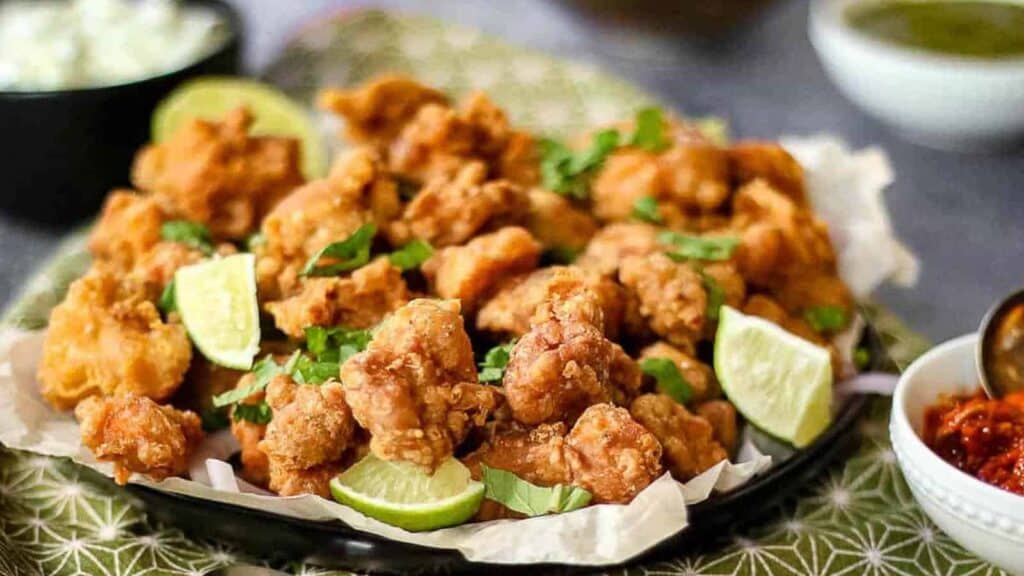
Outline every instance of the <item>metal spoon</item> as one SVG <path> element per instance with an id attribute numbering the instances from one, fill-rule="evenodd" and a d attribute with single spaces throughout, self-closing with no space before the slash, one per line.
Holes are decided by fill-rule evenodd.
<path id="1" fill-rule="evenodd" d="M 1010 295 L 994 306 L 986 313 L 979 330 L 980 337 L 976 352 L 977 358 L 978 375 L 982 386 L 988 396 L 994 399 L 1000 398 L 1011 392 L 1024 390 L 1024 289 Z"/>

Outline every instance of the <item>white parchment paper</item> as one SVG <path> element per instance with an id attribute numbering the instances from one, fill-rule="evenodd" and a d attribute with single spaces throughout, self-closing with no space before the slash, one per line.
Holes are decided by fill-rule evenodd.
<path id="1" fill-rule="evenodd" d="M 235 478 L 224 461 L 235 449 L 232 437 L 217 433 L 207 439 L 190 466 L 193 479 L 170 478 L 158 483 L 136 474 L 131 481 L 162 490 L 310 520 L 341 520 L 355 528 L 406 543 L 457 550 L 473 561 L 510 564 L 553 563 L 596 566 L 624 562 L 688 526 L 686 506 L 742 485 L 771 466 L 771 457 L 761 454 L 749 439 L 744 440 L 734 462 L 722 462 L 684 485 L 665 474 L 627 505 L 599 505 L 560 515 L 472 524 L 425 533 L 412 533 L 378 522 L 340 504 L 314 496 L 278 497 Z M 917 262 L 892 233 L 881 192 L 892 179 L 888 161 L 880 150 L 851 153 L 842 142 L 825 136 L 806 139 L 786 139 L 785 146 L 805 165 L 812 202 L 829 226 L 838 251 L 841 274 L 858 296 L 864 296 L 888 278 L 911 283 L 916 276 Z M 80 443 L 78 426 L 71 415 L 57 412 L 40 397 L 35 374 L 41 351 L 43 332 L 0 331 L 0 442 L 9 447 L 52 456 L 67 457 L 112 477 L 112 465 L 98 462 Z"/>

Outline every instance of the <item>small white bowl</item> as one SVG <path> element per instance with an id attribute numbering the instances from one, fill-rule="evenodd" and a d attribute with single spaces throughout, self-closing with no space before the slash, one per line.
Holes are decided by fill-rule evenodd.
<path id="1" fill-rule="evenodd" d="M 917 502 L 931 519 L 956 542 L 981 558 L 1014 574 L 1024 574 L 1024 497 L 995 487 L 966 474 L 943 460 L 924 444 L 921 438 L 926 408 L 934 404 L 941 394 L 969 394 L 979 389 L 975 368 L 975 350 L 977 335 L 972 334 L 949 341 L 933 349 L 913 363 L 901 376 L 894 395 L 890 423 L 892 444 L 900 466 Z"/>
<path id="2" fill-rule="evenodd" d="M 982 59 L 943 55 L 878 40 L 854 29 L 847 23 L 846 12 L 852 6 L 881 0 L 817 0 L 812 2 L 809 26 L 810 38 L 827 73 L 842 92 L 865 111 L 895 128 L 909 139 L 934 147 L 973 150 L 1006 148 L 1024 141 L 1024 58 Z M 1000 0 L 1006 2 L 1024 3 L 1024 0 Z"/>

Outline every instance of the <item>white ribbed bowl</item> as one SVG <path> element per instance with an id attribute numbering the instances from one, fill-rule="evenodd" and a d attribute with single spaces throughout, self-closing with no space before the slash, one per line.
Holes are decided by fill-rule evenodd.
<path id="1" fill-rule="evenodd" d="M 1024 497 L 999 489 L 962 472 L 943 460 L 928 448 L 921 439 L 926 408 L 935 403 L 940 394 L 967 394 L 978 389 L 975 358 L 977 335 L 971 334 L 954 339 L 936 347 L 913 363 L 901 377 L 894 395 L 890 424 L 892 443 L 901 468 L 915 498 L 924 511 L 942 530 L 963 547 L 980 557 L 1015 574 L 1024 574 Z"/>

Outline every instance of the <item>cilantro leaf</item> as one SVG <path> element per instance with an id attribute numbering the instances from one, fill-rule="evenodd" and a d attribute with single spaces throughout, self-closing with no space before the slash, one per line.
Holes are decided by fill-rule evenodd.
<path id="1" fill-rule="evenodd" d="M 212 237 L 208 228 L 203 224 L 186 220 L 173 220 L 161 224 L 161 236 L 162 240 L 181 243 L 201 251 L 208 255 L 213 253 Z"/>
<path id="2" fill-rule="evenodd" d="M 264 400 L 256 404 L 236 404 L 233 409 L 232 416 L 235 421 L 245 420 L 257 424 L 268 424 L 272 419 L 273 414 L 271 408 Z"/>
<path id="3" fill-rule="evenodd" d="M 719 284 L 713 277 L 702 271 L 699 271 L 707 297 L 706 318 L 714 322 L 718 320 L 720 315 L 720 310 L 725 301 L 725 295 L 724 291 Z"/>
<path id="4" fill-rule="evenodd" d="M 372 339 L 372 332 L 368 330 L 352 329 L 341 327 L 328 328 L 316 326 L 305 327 L 306 347 L 314 356 L 316 360 L 323 362 L 333 362 L 341 364 L 351 356 L 364 350 Z"/>
<path id="5" fill-rule="evenodd" d="M 298 356 L 298 351 L 283 365 L 278 365 L 272 355 L 268 355 L 255 364 L 251 372 L 255 374 L 254 382 L 241 388 L 235 388 L 214 397 L 212 402 L 214 407 L 221 407 L 239 403 L 253 394 L 264 390 L 272 379 L 278 375 L 291 373 Z"/>
<path id="6" fill-rule="evenodd" d="M 361 267 L 369 261 L 372 242 L 376 232 L 376 226 L 372 223 L 367 223 L 362 226 L 344 240 L 332 243 L 326 246 L 309 259 L 301 271 L 299 276 L 332 276 Z M 333 262 L 318 266 L 320 260 L 325 258 Z"/>
<path id="7" fill-rule="evenodd" d="M 663 244 L 668 244 L 672 246 L 671 250 L 666 251 L 667 255 L 673 259 L 679 261 L 694 259 L 699 260 L 710 260 L 719 261 L 729 259 L 740 243 L 740 239 L 735 237 L 721 237 L 693 236 L 671 231 L 663 231 L 658 236 L 658 241 Z"/>
<path id="8" fill-rule="evenodd" d="M 804 317 L 813 330 L 819 332 L 834 332 L 840 330 L 846 326 L 848 321 L 846 312 L 841 306 L 820 306 L 812 307 L 804 311 Z"/>
<path id="9" fill-rule="evenodd" d="M 660 224 L 663 220 L 658 208 L 657 200 L 651 196 L 643 196 L 634 201 L 632 213 L 633 218 L 645 222 Z"/>
<path id="10" fill-rule="evenodd" d="M 862 347 L 857 347 L 854 352 L 853 359 L 854 364 L 858 369 L 863 370 L 869 367 L 872 359 L 870 351 L 866 348 Z"/>
<path id="11" fill-rule="evenodd" d="M 300 384 L 321 384 L 332 379 L 338 379 L 339 376 L 340 366 L 338 362 L 314 360 L 307 356 L 303 355 L 297 359 L 292 375 L 296 382 Z"/>
<path id="12" fill-rule="evenodd" d="M 589 183 L 594 171 L 603 164 L 606 158 L 619 146 L 620 134 L 616 129 L 606 129 L 595 134 L 590 147 L 582 151 L 574 152 L 562 143 L 549 139 L 541 140 L 541 175 L 544 186 L 557 193 L 582 200 L 588 196 Z"/>
<path id="13" fill-rule="evenodd" d="M 629 145 L 654 152 L 661 151 L 671 145 L 665 133 L 665 124 L 662 111 L 654 106 L 637 111 L 635 118 L 635 129 L 628 142 Z"/>
<path id="14" fill-rule="evenodd" d="M 675 363 L 667 358 L 654 357 L 643 359 L 639 364 L 642 372 L 647 375 L 652 376 L 656 381 L 659 392 L 666 394 L 679 403 L 685 405 L 691 398 L 693 394 L 692 387 L 682 374 Z"/>
<path id="15" fill-rule="evenodd" d="M 417 268 L 433 255 L 434 251 L 432 247 L 428 242 L 419 239 L 415 239 L 405 245 L 400 249 L 391 253 L 389 257 L 390 262 L 396 267 L 403 271 L 407 271 Z"/>
<path id="16" fill-rule="evenodd" d="M 481 382 L 498 382 L 502 380 L 510 358 L 511 351 L 515 344 L 515 340 L 493 347 L 485 354 L 484 361 L 479 364 L 480 368 L 478 377 Z"/>
<path id="17" fill-rule="evenodd" d="M 173 278 L 164 288 L 161 294 L 157 304 L 158 309 L 166 315 L 176 310 L 175 287 L 175 282 Z"/>
<path id="18" fill-rule="evenodd" d="M 213 432 L 228 427 L 230 423 L 226 410 L 222 408 L 209 407 L 202 410 L 200 414 L 202 429 L 207 432 Z"/>
<path id="19" fill-rule="evenodd" d="M 483 480 L 485 487 L 485 498 L 498 502 L 515 511 L 532 517 L 553 513 L 569 512 L 586 506 L 592 499 L 591 493 L 581 487 L 562 484 L 551 487 L 541 487 L 528 482 L 510 472 L 481 465 Z"/>

